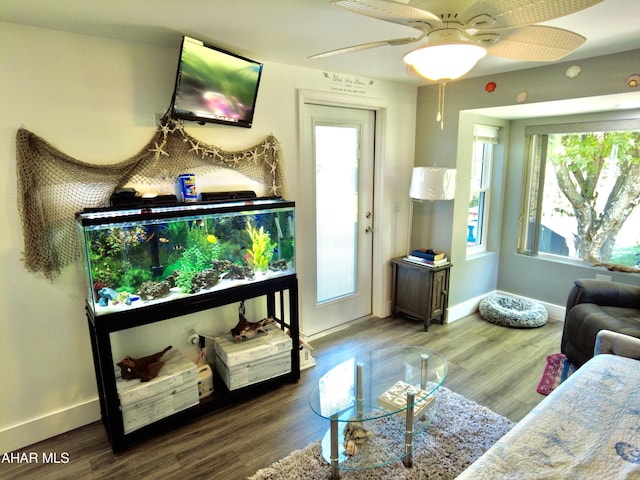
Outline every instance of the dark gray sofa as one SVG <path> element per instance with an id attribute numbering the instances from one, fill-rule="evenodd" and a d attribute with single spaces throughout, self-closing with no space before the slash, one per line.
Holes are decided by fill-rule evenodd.
<path id="1" fill-rule="evenodd" d="M 589 279 L 580 279 L 575 281 L 567 300 L 564 327 L 561 344 L 561 350 L 575 366 L 580 366 L 593 357 L 594 348 L 597 334 L 600 330 L 609 330 L 640 338 L 640 286 Z"/>

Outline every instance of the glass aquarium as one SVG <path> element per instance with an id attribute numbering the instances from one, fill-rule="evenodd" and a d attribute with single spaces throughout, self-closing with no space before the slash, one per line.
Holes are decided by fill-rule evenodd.
<path id="1" fill-rule="evenodd" d="M 170 206 L 146 206 L 130 209 L 100 209 L 86 210 L 76 214 L 83 260 L 88 276 L 87 300 L 96 316 L 142 307 L 151 303 L 164 302 L 266 280 L 295 273 L 295 203 L 277 198 L 258 198 L 249 200 Z"/>

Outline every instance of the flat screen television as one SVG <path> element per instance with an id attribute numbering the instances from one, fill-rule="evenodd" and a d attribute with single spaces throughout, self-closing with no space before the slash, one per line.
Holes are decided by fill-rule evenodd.
<path id="1" fill-rule="evenodd" d="M 174 92 L 169 114 L 173 118 L 196 121 L 202 123 L 207 122 L 224 124 L 250 128 L 252 124 L 259 85 L 263 67 L 261 63 L 221 49 L 184 35 L 182 44 Z"/>

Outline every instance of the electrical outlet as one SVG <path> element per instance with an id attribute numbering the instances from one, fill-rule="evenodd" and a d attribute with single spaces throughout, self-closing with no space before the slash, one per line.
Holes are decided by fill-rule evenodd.
<path id="1" fill-rule="evenodd" d="M 184 332 L 183 337 L 188 345 L 197 345 L 198 343 L 198 336 L 197 332 L 196 325 L 192 324 L 189 324 L 184 327 Z M 195 336 L 195 343 L 193 343 L 193 339 Z"/>
<path id="2" fill-rule="evenodd" d="M 597 279 L 595 280 L 610 282 L 612 281 L 612 276 L 608 275 L 596 274 L 595 278 Z"/>

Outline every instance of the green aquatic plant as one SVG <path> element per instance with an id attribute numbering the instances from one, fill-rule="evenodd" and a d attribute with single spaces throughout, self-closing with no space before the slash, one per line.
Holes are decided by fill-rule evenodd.
<path id="1" fill-rule="evenodd" d="M 91 269 L 91 276 L 94 283 L 106 286 L 118 291 L 134 291 L 145 281 L 152 279 L 151 260 L 149 254 L 149 236 L 144 226 L 140 225 L 110 228 L 90 232 L 89 249 L 88 255 Z"/>
<path id="2" fill-rule="evenodd" d="M 122 264 L 121 271 L 122 271 L 117 290 L 120 291 L 136 291 L 145 281 L 149 281 L 153 279 L 153 275 L 150 268 L 139 268 L 134 266 L 127 262 Z"/>
<path id="3" fill-rule="evenodd" d="M 252 242 L 252 248 L 247 250 L 244 256 L 244 259 L 248 266 L 255 272 L 266 272 L 277 245 L 276 243 L 271 242 L 269 233 L 264 231 L 264 226 L 256 230 L 247 219 L 247 225 L 246 230 Z"/>
<path id="4" fill-rule="evenodd" d="M 183 252 L 181 262 L 181 270 L 200 271 L 207 267 L 208 261 L 207 257 L 198 246 L 194 246 L 190 247 Z"/>
<path id="5" fill-rule="evenodd" d="M 203 270 L 211 265 L 211 262 L 198 246 L 194 246 L 187 249 L 183 252 L 179 267 L 179 273 L 176 279 L 176 284 L 182 292 L 189 293 L 191 290 L 192 284 L 192 280 L 195 274 Z"/>
<path id="6" fill-rule="evenodd" d="M 207 234 L 206 236 L 207 244 L 208 242 L 207 248 L 209 255 L 209 259 L 212 263 L 220 258 L 220 256 L 222 249 L 222 244 L 217 237 L 213 234 Z"/>
<path id="7" fill-rule="evenodd" d="M 182 292 L 187 293 L 191 292 L 192 286 L 192 280 L 196 273 L 195 271 L 180 271 L 176 279 L 176 285 Z"/>

